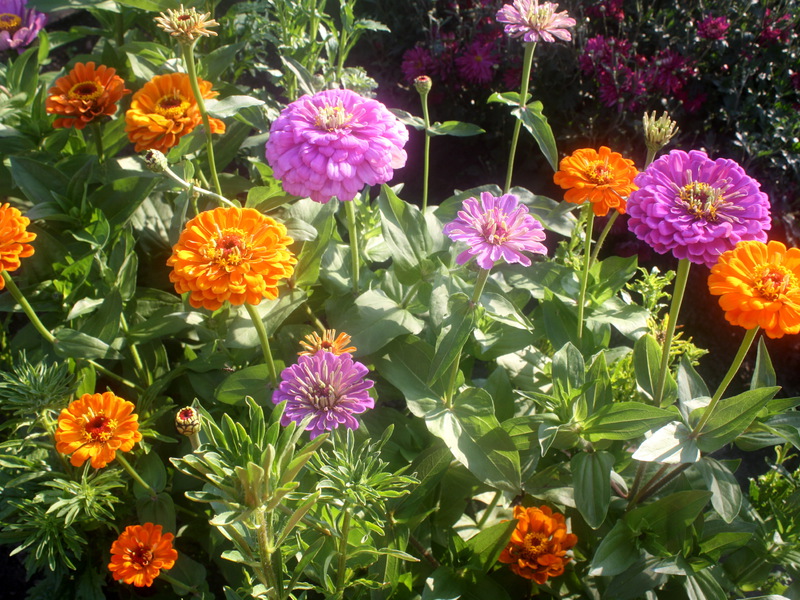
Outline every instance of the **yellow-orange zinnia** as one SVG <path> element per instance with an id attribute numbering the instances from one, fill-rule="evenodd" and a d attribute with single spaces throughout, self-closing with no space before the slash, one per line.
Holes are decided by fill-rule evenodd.
<path id="1" fill-rule="evenodd" d="M 555 513 L 547 506 L 525 508 L 517 505 L 514 509 L 514 517 L 518 521 L 509 543 L 499 556 L 499 561 L 510 565 L 513 572 L 527 579 L 531 579 L 542 585 L 549 578 L 563 574 L 565 564 L 571 560 L 565 553 L 577 543 L 577 536 L 567 532 L 564 516 L 559 513 Z"/>
<path id="2" fill-rule="evenodd" d="M 315 332 L 304 337 L 299 344 L 305 349 L 297 354 L 301 356 L 315 354 L 321 350 L 330 352 L 336 355 L 355 352 L 356 348 L 353 346 L 348 346 L 351 341 L 351 337 L 343 332 L 336 336 L 336 330 L 325 329 L 322 336 Z"/>
<path id="3" fill-rule="evenodd" d="M 621 214 L 625 214 L 627 197 L 638 187 L 632 183 L 638 172 L 632 160 L 623 158 L 621 154 L 612 151 L 604 145 L 597 151 L 589 148 L 576 150 L 572 155 L 565 158 L 560 162 L 559 169 L 554 176 L 554 182 L 565 190 L 565 200 L 578 205 L 590 200 L 595 216 L 605 216 L 612 207 Z"/>
<path id="4" fill-rule="evenodd" d="M 130 108 L 126 113 L 126 131 L 130 140 L 135 144 L 135 151 L 140 152 L 150 149 L 158 150 L 165 153 L 179 142 L 181 137 L 188 134 L 203 121 L 191 88 L 189 76 L 183 73 L 172 73 L 154 77 L 133 95 Z M 215 97 L 219 94 L 212 90 L 212 84 L 199 78 L 198 82 L 202 97 L 206 99 Z M 225 133 L 225 124 L 218 119 L 210 118 L 210 126 L 212 133 Z"/>
<path id="5" fill-rule="evenodd" d="M 226 300 L 235 305 L 249 304 L 257 306 L 263 298 L 274 299 L 278 296 L 277 286 L 280 280 L 292 275 L 296 259 L 287 246 L 293 242 L 284 225 L 252 208 L 221 207 L 199 214 L 187 223 L 166 264 L 174 268 L 169 277 L 179 295 L 188 291 L 191 306 L 217 310 Z"/>
<path id="6" fill-rule="evenodd" d="M 159 576 L 161 569 L 168 570 L 173 567 L 179 555 L 172 545 L 174 537 L 171 533 L 162 534 L 162 526 L 151 523 L 139 525 L 128 526 L 119 537 L 111 546 L 111 562 L 107 565 L 114 579 L 139 587 L 148 587 L 152 585 L 154 579 Z"/>
<path id="7" fill-rule="evenodd" d="M 56 128 L 70 128 L 83 129 L 94 120 L 104 116 L 111 116 L 117 111 L 117 103 L 125 94 L 130 93 L 121 77 L 117 76 L 115 69 L 100 64 L 96 69 L 94 61 L 86 63 L 77 63 L 67 75 L 56 80 L 54 86 L 49 89 L 46 101 L 46 112 L 58 115 L 52 126 Z"/>
<path id="8" fill-rule="evenodd" d="M 723 253 L 711 271 L 708 281 L 710 293 L 720 296 L 719 301 L 728 322 L 749 330 L 759 325 L 770 338 L 779 338 L 786 334 L 796 334 L 800 332 L 800 249 L 794 248 L 787 249 L 781 242 L 741 241 L 731 250 Z"/>
<path id="9" fill-rule="evenodd" d="M 60 413 L 55 434 L 57 452 L 72 455 L 70 461 L 73 466 L 80 467 L 89 459 L 93 468 L 102 468 L 115 459 L 116 451 L 129 452 L 143 437 L 139 431 L 138 415 L 134 414 L 134 404 L 117 396 L 109 391 L 101 394 L 85 394 L 79 399 L 74 401 Z"/>
<path id="10" fill-rule="evenodd" d="M 0 206 L 0 271 L 13 271 L 19 268 L 21 263 L 20 259 L 31 256 L 34 252 L 34 247 L 27 243 L 36 239 L 36 234 L 27 231 L 30 220 L 22 215 L 18 209 L 12 207 L 7 202 Z M 4 289 L 5 283 L 2 277 L 0 277 L 0 290 Z"/>

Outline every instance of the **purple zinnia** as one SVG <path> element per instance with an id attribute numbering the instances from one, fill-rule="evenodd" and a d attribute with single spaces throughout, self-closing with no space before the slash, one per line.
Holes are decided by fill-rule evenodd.
<path id="1" fill-rule="evenodd" d="M 434 72 L 436 67 L 435 61 L 431 53 L 427 48 L 418 45 L 407 50 L 403 56 L 401 66 L 405 81 L 410 84 L 414 82 L 419 76 L 427 76 Z"/>
<path id="2" fill-rule="evenodd" d="M 521 204 L 515 195 L 507 194 L 497 197 L 487 192 L 482 192 L 479 200 L 473 197 L 465 200 L 455 220 L 445 225 L 443 231 L 450 239 L 467 243 L 469 248 L 457 256 L 456 262 L 463 265 L 475 255 L 478 265 L 483 269 L 488 270 L 501 258 L 508 263 L 518 263 L 528 267 L 532 262 L 523 252 L 546 254 L 548 250 L 540 242 L 546 238 L 542 226 L 528 211 L 527 205 Z"/>
<path id="3" fill-rule="evenodd" d="M 455 60 L 459 75 L 468 81 L 474 83 L 482 84 L 490 82 L 494 75 L 494 68 L 498 63 L 498 57 L 493 43 L 476 40 L 465 49 L 463 54 L 459 55 Z"/>
<path id="4" fill-rule="evenodd" d="M 293 421 L 299 424 L 308 416 L 313 416 L 306 428 L 312 438 L 343 425 L 351 429 L 357 429 L 360 425 L 353 415 L 374 408 L 374 401 L 367 392 L 375 382 L 363 378 L 369 373 L 367 367 L 356 361 L 347 353 L 337 355 L 331 352 L 321 351 L 311 355 L 300 356 L 296 364 L 283 370 L 281 374 L 281 382 L 272 399 L 274 403 L 287 402 L 281 421 L 283 427 Z"/>
<path id="5" fill-rule="evenodd" d="M 297 196 L 307 196 L 320 203 L 327 203 L 334 195 L 340 200 L 352 200 L 364 186 L 385 183 L 393 177 L 393 170 L 405 166 L 407 156 L 403 148 L 408 139 L 408 133 L 404 125 L 380 102 L 365 98 L 350 90 L 339 89 L 319 92 L 313 96 L 305 95 L 288 105 L 272 124 L 266 147 L 266 158 L 286 191 Z"/>
<path id="6" fill-rule="evenodd" d="M 522 37 L 524 42 L 555 42 L 556 38 L 566 41 L 571 40 L 571 33 L 565 28 L 575 26 L 576 22 L 566 11 L 557 13 L 558 4 L 547 2 L 540 3 L 536 0 L 513 0 L 513 4 L 506 4 L 496 14 L 496 21 L 505 24 L 505 33 L 512 37 Z"/>
<path id="7" fill-rule="evenodd" d="M 767 241 L 766 232 L 771 226 L 769 201 L 767 195 L 760 191 L 760 184 L 748 176 L 735 161 L 722 158 L 712 160 L 703 152 L 674 150 L 655 161 L 633 180 L 639 189 L 631 193 L 627 205 L 629 230 L 661 254 L 671 251 L 675 257 L 711 267 L 716 263 L 719 255 L 745 240 Z"/>
<path id="8" fill-rule="evenodd" d="M 730 24 L 727 18 L 723 16 L 719 17 L 713 17 L 710 15 L 697 24 L 697 33 L 700 38 L 712 40 L 721 40 L 725 38 L 726 33 L 730 26 Z"/>
<path id="9" fill-rule="evenodd" d="M 39 32 L 47 22 L 46 15 L 35 10 L 26 8 L 27 0 L 0 0 L 0 51 L 11 49 L 16 49 L 18 53 L 22 53 L 24 48 L 36 39 Z"/>

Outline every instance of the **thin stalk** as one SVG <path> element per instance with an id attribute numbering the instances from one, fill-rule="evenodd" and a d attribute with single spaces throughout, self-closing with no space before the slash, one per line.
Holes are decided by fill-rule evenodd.
<path id="1" fill-rule="evenodd" d="M 278 388 L 278 377 L 275 365 L 272 356 L 267 333 L 262 320 L 256 308 L 248 303 L 244 304 L 257 332 L 265 362 L 269 369 L 271 382 L 274 388 Z"/>
<path id="2" fill-rule="evenodd" d="M 646 468 L 646 462 L 639 462 L 637 468 L 633 483 L 630 489 L 628 497 L 631 499 L 635 498 L 638 495 L 645 472 Z"/>
<path id="3" fill-rule="evenodd" d="M 427 207 L 428 202 L 429 182 L 429 169 L 430 147 L 431 136 L 430 131 L 430 119 L 428 105 L 428 93 L 420 93 L 425 130 L 424 151 L 423 174 L 423 187 L 422 212 L 424 213 Z"/>
<path id="4" fill-rule="evenodd" d="M 99 121 L 92 121 L 91 126 L 92 136 L 94 140 L 99 161 L 102 162 L 104 158 L 104 152 L 102 136 L 102 129 Z"/>
<path id="5" fill-rule="evenodd" d="M 237 206 L 235 203 L 216 193 L 195 185 L 184 180 L 168 167 L 166 167 L 164 173 L 184 189 L 203 195 L 211 197 L 223 204 L 227 204 L 229 206 Z M 197 212 L 196 199 L 195 201 L 195 211 Z"/>
<path id="6" fill-rule="evenodd" d="M 481 269 L 477 278 L 471 301 L 474 309 L 474 306 L 478 304 L 486 283 L 490 274 L 490 270 L 486 269 Z"/>
<path id="7" fill-rule="evenodd" d="M 306 313 L 320 331 L 323 335 L 326 330 L 325 326 L 316 316 L 307 302 L 303 304 Z"/>
<path id="8" fill-rule="evenodd" d="M 642 502 L 655 494 L 676 478 L 692 464 L 690 463 L 684 463 L 678 465 L 661 479 L 655 482 L 650 484 L 641 492 L 637 502 Z"/>
<path id="9" fill-rule="evenodd" d="M 589 272 L 591 264 L 591 248 L 594 219 L 593 209 L 591 204 L 586 204 L 583 210 L 586 221 L 584 247 L 584 261 L 583 270 L 581 278 L 581 286 L 578 301 L 578 315 L 577 336 L 579 340 L 582 339 L 586 294 L 588 286 Z"/>
<path id="10" fill-rule="evenodd" d="M 419 279 L 410 287 L 405 295 L 401 301 L 400 306 L 401 308 L 405 309 L 411 301 L 416 293 L 423 282 L 423 280 Z"/>
<path id="11" fill-rule="evenodd" d="M 635 494 L 631 494 L 628 506 L 629 509 L 634 507 L 641 499 L 644 494 L 660 480 L 669 467 L 669 464 L 662 464 L 656 473 L 651 477 L 647 483 L 638 490 Z"/>
<path id="12" fill-rule="evenodd" d="M 152 382 L 152 378 L 150 372 L 146 370 L 139 354 L 137 346 L 134 342 L 130 342 L 129 347 L 136 370 L 138 373 L 140 378 L 144 379 L 149 386 Z M 121 328 L 127 337 L 129 330 L 128 325 L 126 320 L 124 314 L 120 314 L 120 320 Z"/>
<path id="13" fill-rule="evenodd" d="M 519 107 L 520 111 L 526 110 L 528 89 L 533 57 L 536 45 L 535 41 L 534 43 L 526 43 L 523 60 L 523 68 L 520 89 L 520 94 Z M 522 124 L 521 117 L 517 117 L 513 132 L 506 178 L 504 189 L 504 193 L 508 193 L 511 187 L 514 163 L 517 145 Z"/>
<path id="14" fill-rule="evenodd" d="M 601 248 L 606 238 L 614 224 L 620 213 L 615 211 L 608 220 L 596 242 L 591 257 L 591 264 L 594 264 L 597 260 Z"/>
<path id="15" fill-rule="evenodd" d="M 667 374 L 669 366 L 670 352 L 672 341 L 686 286 L 691 262 L 687 259 L 680 259 L 677 271 L 674 290 L 668 315 L 667 329 L 662 347 L 662 355 L 659 376 L 654 397 L 654 402 L 655 406 L 660 406 L 663 396 Z"/>
<path id="16" fill-rule="evenodd" d="M 359 244 L 355 210 L 354 204 L 356 200 L 344 202 L 346 210 L 350 242 L 351 258 L 352 284 L 354 294 L 358 295 L 359 291 L 359 275 L 360 267 Z"/>
<path id="17" fill-rule="evenodd" d="M 183 582 L 178 580 L 162 570 L 159 576 L 160 578 L 181 590 L 181 594 L 189 593 L 194 597 L 201 597 L 201 595 L 196 588 L 188 585 Z"/>
<path id="18" fill-rule="evenodd" d="M 56 339 L 48 329 L 44 326 L 27 300 L 16 285 L 6 269 L 1 272 L 6 287 L 23 310 L 39 334 L 51 343 L 55 343 Z"/>
<path id="19" fill-rule="evenodd" d="M 152 486 L 145 481 L 135 470 L 129 462 L 124 457 L 121 452 L 117 452 L 116 458 L 126 471 L 130 474 L 132 478 L 149 492 L 152 498 L 156 498 L 157 493 Z"/>
<path id="20" fill-rule="evenodd" d="M 481 530 L 487 521 L 490 515 L 497 505 L 502 495 L 501 491 L 497 491 L 494 495 L 490 503 L 485 510 L 483 514 L 477 524 L 477 529 Z"/>
<path id="21" fill-rule="evenodd" d="M 342 599 L 346 585 L 347 555 L 347 549 L 351 517 L 347 502 L 345 502 L 342 508 L 344 514 L 340 533 L 341 537 L 339 541 L 336 592 L 336 599 Z"/>
<path id="22" fill-rule="evenodd" d="M 646 169 L 653 161 L 655 157 L 656 153 L 656 149 L 652 148 L 648 148 L 644 167 Z"/>
<path id="23" fill-rule="evenodd" d="M 259 545 L 261 581 L 268 588 L 267 593 L 269 598 L 282 600 L 282 591 L 278 589 L 278 583 L 276 579 L 272 561 L 273 548 L 271 547 L 272 537 L 271 524 L 262 509 L 257 510 L 258 520 L 257 536 Z"/>

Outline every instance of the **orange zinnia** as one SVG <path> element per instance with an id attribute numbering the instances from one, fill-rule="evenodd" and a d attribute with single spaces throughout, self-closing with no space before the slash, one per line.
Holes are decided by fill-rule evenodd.
<path id="1" fill-rule="evenodd" d="M 129 452 L 143 437 L 139 431 L 138 415 L 134 414 L 134 404 L 121 398 L 110 392 L 99 394 L 85 394 L 79 399 L 74 401 L 60 413 L 55 434 L 57 452 L 72 454 L 70 461 L 73 466 L 80 467 L 89 459 L 93 468 L 102 468 L 115 459 L 116 451 Z"/>
<path id="2" fill-rule="evenodd" d="M 162 526 L 151 523 L 140 525 L 127 526 L 125 530 L 111 546 L 111 562 L 107 565 L 114 579 L 139 587 L 148 587 L 152 585 L 154 579 L 159 576 L 161 569 L 168 570 L 173 567 L 179 555 L 172 545 L 174 537 L 171 533 L 162 534 Z"/>
<path id="3" fill-rule="evenodd" d="M 306 355 L 313 355 L 321 350 L 330 352 L 336 355 L 355 352 L 356 348 L 348 345 L 351 341 L 351 337 L 343 332 L 336 336 L 336 330 L 331 330 L 325 329 L 322 338 L 315 332 L 304 337 L 299 344 L 306 349 L 297 354 L 301 356 Z"/>
<path id="4" fill-rule="evenodd" d="M 527 508 L 518 505 L 514 510 L 514 517 L 519 521 L 509 543 L 499 556 L 499 561 L 510 565 L 513 572 L 522 577 L 533 580 L 543 585 L 549 577 L 555 577 L 563 574 L 565 565 L 571 560 L 565 553 L 577 543 L 577 536 L 567 532 L 564 516 L 551 510 L 546 506 Z"/>
<path id="5" fill-rule="evenodd" d="M 135 151 L 140 152 L 150 149 L 158 150 L 165 153 L 178 143 L 179 139 L 193 131 L 203 120 L 191 88 L 189 76 L 183 73 L 172 73 L 154 77 L 132 96 L 131 107 L 126 113 L 126 131 L 131 142 L 135 143 Z M 215 97 L 219 94 L 211 90 L 212 84 L 199 78 L 198 82 L 202 97 L 206 99 Z M 210 126 L 212 133 L 225 133 L 225 124 L 218 119 L 210 118 Z"/>
<path id="6" fill-rule="evenodd" d="M 84 129 L 87 124 L 103 116 L 112 116 L 116 111 L 118 102 L 125 94 L 130 93 L 122 79 L 115 74 L 115 69 L 100 65 L 96 68 L 94 62 L 77 63 L 67 75 L 56 80 L 54 86 L 49 89 L 46 101 L 46 113 L 60 115 L 53 123 L 54 128 L 69 128 Z"/>
<path id="7" fill-rule="evenodd" d="M 611 208 L 616 209 L 620 214 L 624 214 L 626 209 L 626 198 L 638 187 L 632 183 L 638 172 L 632 160 L 623 158 L 620 153 L 613 152 L 607 147 L 601 146 L 599 152 L 592 149 L 579 149 L 559 163 L 560 170 L 555 173 L 554 182 L 566 191 L 565 200 L 572 203 L 581 204 L 587 201 L 591 201 L 594 214 L 598 216 L 605 216 Z"/>
<path id="8" fill-rule="evenodd" d="M 6 203 L 0 205 L 0 271 L 13 271 L 19 268 L 21 263 L 20 259 L 31 256 L 34 252 L 34 248 L 28 243 L 36 239 L 36 234 L 27 231 L 26 228 L 30 221 L 27 217 L 22 216 L 19 210 Z M 2 277 L 0 277 L 0 290 L 4 289 L 5 283 Z"/>
<path id="9" fill-rule="evenodd" d="M 710 293 L 720 296 L 719 301 L 728 322 L 749 330 L 760 326 L 770 338 L 779 338 L 786 334 L 796 334 L 800 332 L 800 249 L 794 248 L 788 249 L 780 242 L 741 241 L 732 249 L 720 255 L 717 263 L 712 269 L 708 281 Z"/>
<path id="10" fill-rule="evenodd" d="M 296 259 L 287 246 L 293 242 L 284 225 L 252 208 L 221 207 L 199 214 L 187 223 L 166 265 L 174 267 L 169 277 L 179 295 L 190 291 L 189 302 L 195 308 L 203 307 L 216 311 L 226 300 L 235 305 L 249 304 L 258 305 L 262 298 L 274 299 L 278 296 L 277 286 L 280 280 L 291 276 Z"/>

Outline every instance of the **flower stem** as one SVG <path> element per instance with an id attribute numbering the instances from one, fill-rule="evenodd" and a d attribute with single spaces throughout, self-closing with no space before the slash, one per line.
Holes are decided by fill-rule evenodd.
<path id="1" fill-rule="evenodd" d="M 674 289 L 668 316 L 667 328 L 662 346 L 662 353 L 659 377 L 654 396 L 654 402 L 655 406 L 660 406 L 663 396 L 669 364 L 671 346 L 688 278 L 689 270 L 692 263 L 687 259 L 680 259 L 678 266 Z"/>
<path id="2" fill-rule="evenodd" d="M 525 48 L 523 60 L 523 67 L 520 90 L 519 108 L 520 112 L 526 110 L 528 89 L 533 57 L 536 45 L 536 42 L 524 44 Z M 521 114 L 516 120 L 512 139 L 506 178 L 504 189 L 504 193 L 508 193 L 511 187 L 514 163 L 517 145 L 522 124 Z"/>
<path id="3" fill-rule="evenodd" d="M 11 277 L 6 270 L 2 270 L 1 272 L 6 287 L 23 310 L 39 334 L 51 343 L 55 343 L 56 339 L 48 329 L 44 326 L 32 307 L 16 285 Z"/>
<path id="4" fill-rule="evenodd" d="M 104 158 L 104 152 L 102 136 L 102 131 L 100 123 L 97 121 L 93 121 L 91 124 L 92 136 L 94 139 L 99 162 L 102 162 Z"/>
<path id="5" fill-rule="evenodd" d="M 489 517 L 497 505 L 502 495 L 501 491 L 496 491 L 490 503 L 485 510 L 477 524 L 477 529 L 481 530 L 487 521 Z"/>
<path id="6" fill-rule="evenodd" d="M 653 148 L 648 148 L 645 162 L 644 167 L 645 169 L 652 163 L 654 159 L 656 154 L 656 150 Z"/>
<path id="7" fill-rule="evenodd" d="M 425 128 L 424 153 L 423 172 L 423 187 L 422 212 L 424 213 L 427 207 L 428 202 L 429 182 L 429 169 L 430 147 L 431 136 L 430 127 L 430 121 L 428 105 L 428 93 L 420 94 Z"/>
<path id="8" fill-rule="evenodd" d="M 340 536 L 338 554 L 336 594 L 335 598 L 338 600 L 342 598 L 345 590 L 347 578 L 346 579 L 347 563 L 347 549 L 351 517 L 347 502 L 342 506 L 343 518 L 342 525 L 340 529 Z"/>
<path id="9" fill-rule="evenodd" d="M 471 302 L 474 308 L 478 304 L 488 278 L 490 271 L 489 269 L 480 269 L 475 285 Z"/>
<path id="10" fill-rule="evenodd" d="M 245 303 L 245 307 L 255 327 L 260 343 L 265 362 L 268 366 L 270 374 L 270 379 L 274 388 L 278 388 L 278 378 L 276 368 L 272 356 L 267 333 L 260 315 L 255 307 L 249 303 Z"/>
<path id="11" fill-rule="evenodd" d="M 151 497 L 154 498 L 158 495 L 154 488 L 149 484 L 139 475 L 128 461 L 124 457 L 121 452 L 116 452 L 116 458 L 126 471 L 130 474 L 132 478 L 149 492 Z"/>
<path id="12" fill-rule="evenodd" d="M 223 204 L 227 204 L 229 206 L 237 206 L 235 203 L 216 193 L 190 183 L 184 180 L 168 167 L 166 167 L 164 173 L 184 189 L 199 193 L 199 194 L 211 197 Z M 197 210 L 195 204 L 195 212 L 199 212 Z"/>
<path id="13" fill-rule="evenodd" d="M 591 264 L 594 264 L 597 260 L 601 248 L 606 238 L 614 224 L 620 213 L 615 210 L 608 220 L 596 242 L 591 257 Z"/>
<path id="14" fill-rule="evenodd" d="M 585 304 L 586 295 L 588 286 L 589 272 L 592 260 L 591 255 L 591 248 L 594 219 L 593 209 L 591 204 L 586 204 L 583 209 L 586 222 L 585 230 L 584 251 L 584 261 L 583 270 L 581 278 L 581 286 L 578 301 L 578 315 L 577 336 L 579 340 L 582 339 Z"/>
<path id="15" fill-rule="evenodd" d="M 346 210 L 350 243 L 351 257 L 352 284 L 353 290 L 356 295 L 359 293 L 359 274 L 360 268 L 359 245 L 358 234 L 356 220 L 355 208 L 354 204 L 357 200 L 353 200 L 344 202 Z"/>
<path id="16" fill-rule="evenodd" d="M 128 346 L 130 350 L 133 361 L 140 378 L 144 379 L 148 385 L 152 383 L 152 378 L 150 372 L 146 369 L 140 356 L 136 344 L 133 342 L 129 342 Z M 124 314 L 120 314 L 120 324 L 123 331 L 127 336 L 129 329 Z"/>
<path id="17" fill-rule="evenodd" d="M 278 582 L 275 573 L 272 558 L 274 551 L 272 547 L 272 526 L 270 520 L 271 517 L 265 514 L 263 507 L 257 510 L 258 518 L 257 537 L 258 537 L 262 576 L 261 580 L 268 588 L 267 592 L 268 598 L 282 600 L 282 592 L 279 588 Z"/>
<path id="18" fill-rule="evenodd" d="M 139 393 L 144 393 L 144 388 L 117 374 L 91 359 L 83 359 L 90 364 L 99 372 L 108 377 L 133 389 Z"/>

